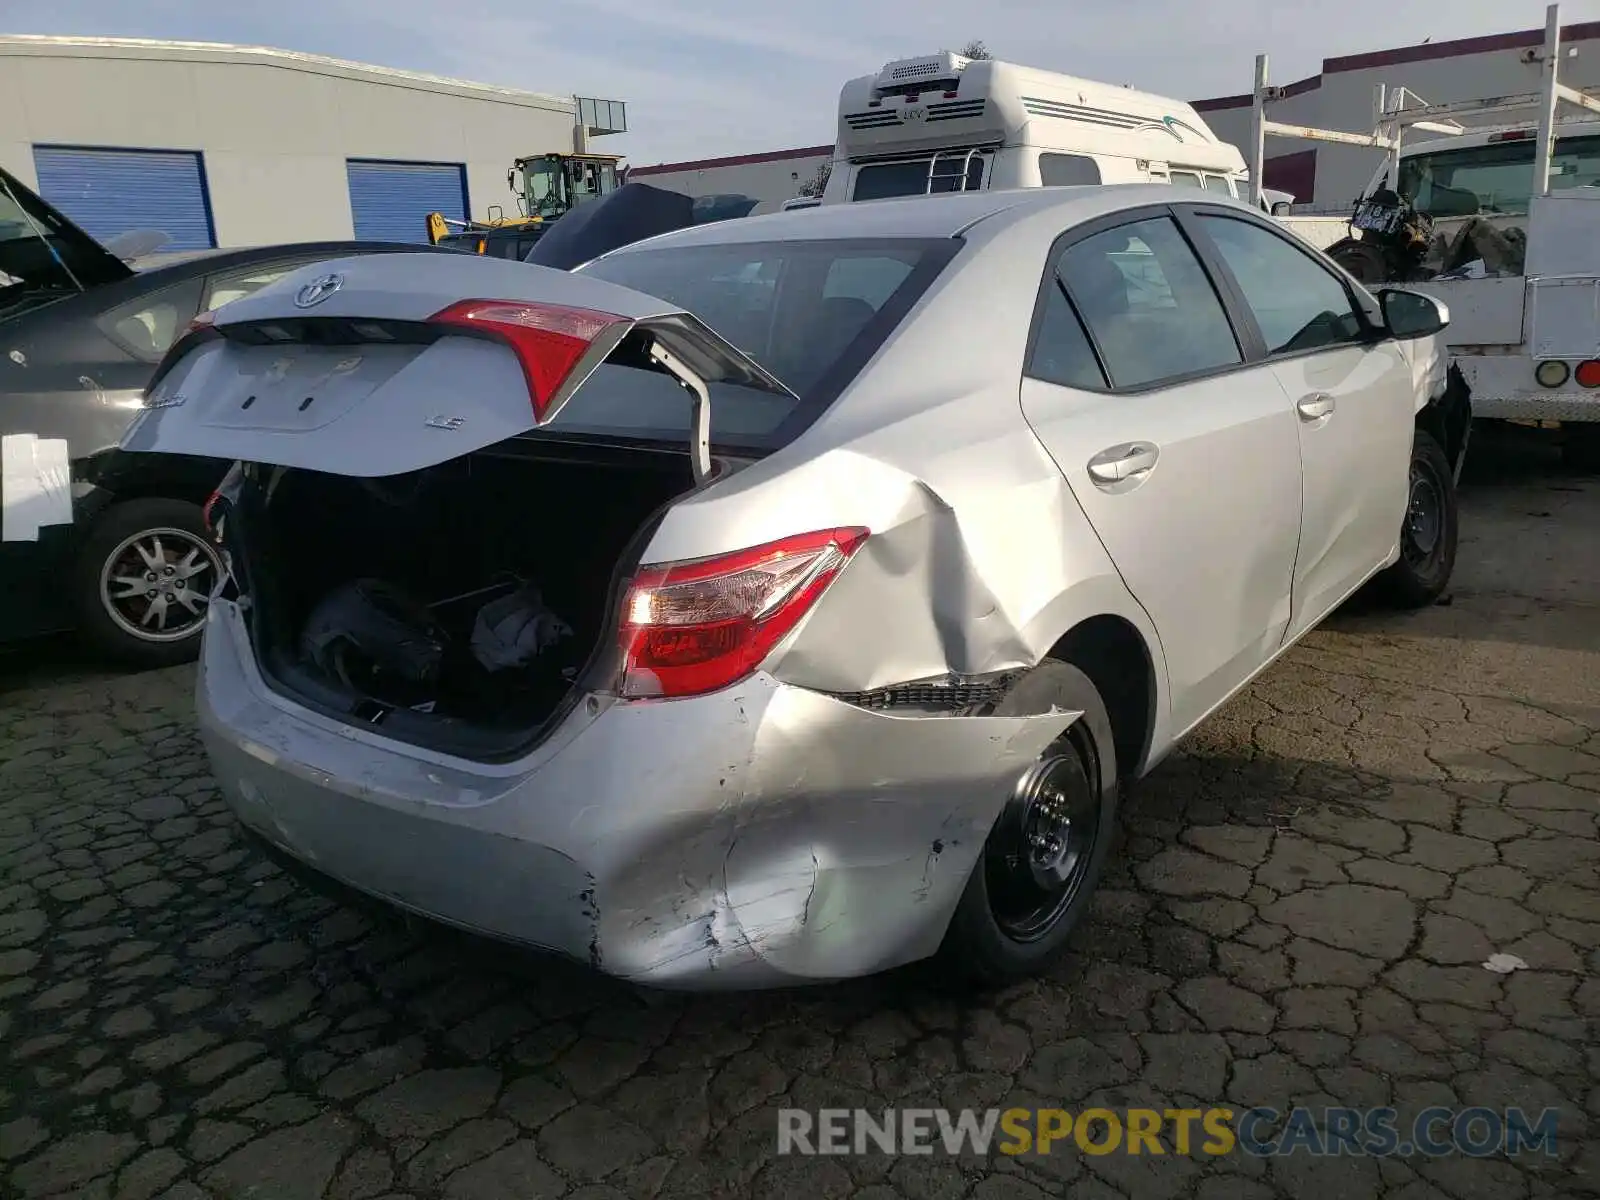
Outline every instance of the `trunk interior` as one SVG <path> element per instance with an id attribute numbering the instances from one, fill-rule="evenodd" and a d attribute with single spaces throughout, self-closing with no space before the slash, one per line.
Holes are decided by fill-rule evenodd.
<path id="1" fill-rule="evenodd" d="M 251 633 L 262 669 L 275 686 L 331 716 L 444 752 L 493 761 L 526 752 L 563 707 L 597 649 L 614 628 L 618 568 L 635 562 L 660 509 L 694 485 L 685 452 L 574 446 L 540 437 L 513 441 L 409 475 L 365 480 L 303 471 L 260 468 L 227 521 L 226 536 L 250 600 Z"/>

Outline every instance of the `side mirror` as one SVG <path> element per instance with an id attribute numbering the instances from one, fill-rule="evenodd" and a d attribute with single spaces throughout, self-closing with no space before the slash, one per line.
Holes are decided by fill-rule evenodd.
<path id="1" fill-rule="evenodd" d="M 1390 288 L 1379 291 L 1378 296 L 1385 324 L 1390 334 L 1399 339 L 1406 340 L 1424 337 L 1439 333 L 1450 324 L 1449 308 L 1436 298 L 1417 292 L 1401 289 Z"/>
<path id="2" fill-rule="evenodd" d="M 1285 217 L 1291 215 L 1292 211 L 1292 203 L 1279 201 L 1271 206 L 1271 215 L 1275 217 Z"/>

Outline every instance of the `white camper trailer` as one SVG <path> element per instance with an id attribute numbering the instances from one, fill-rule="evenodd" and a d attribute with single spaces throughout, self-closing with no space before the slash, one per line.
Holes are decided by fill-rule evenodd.
<path id="1" fill-rule="evenodd" d="M 849 80 L 841 91 L 834 162 L 822 202 L 831 204 L 950 191 L 1153 181 L 1202 188 L 1237 197 L 1246 193 L 1249 180 L 1241 151 L 1217 138 L 1190 104 L 1138 91 L 993 60 L 973 60 L 947 52 L 887 63 L 878 73 Z M 1266 201 L 1280 208 L 1291 198 L 1275 192 Z"/>

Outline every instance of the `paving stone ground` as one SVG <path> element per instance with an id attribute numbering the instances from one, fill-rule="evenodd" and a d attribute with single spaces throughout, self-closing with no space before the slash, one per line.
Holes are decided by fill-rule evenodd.
<path id="1" fill-rule="evenodd" d="M 976 1001 L 946 995 L 916 974 L 793 993 L 651 1000 L 583 973 L 312 895 L 244 846 L 216 793 L 192 731 L 190 670 L 114 678 L 35 652 L 0 663 L 0 1195 L 371 1200 L 786 1196 L 834 1200 L 1030 1200 L 1039 1196 L 1453 1200 L 1600 1195 L 1600 482 L 1560 478 L 1536 451 L 1476 448 L 1454 602 L 1417 615 L 1346 611 L 1276 665 L 1135 792 L 1096 911 L 1053 976 Z M 1286 1107 L 1290 1105 L 1557 1107 L 1561 1150 L 1556 1159 L 1149 1157 L 778 1157 L 775 1109 L 837 1106 Z M 1480 965 L 1495 953 L 1518 955 L 1528 967 L 1503 976 Z"/>

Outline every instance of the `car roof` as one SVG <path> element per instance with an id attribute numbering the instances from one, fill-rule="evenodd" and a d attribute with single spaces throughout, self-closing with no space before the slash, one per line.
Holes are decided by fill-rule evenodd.
<path id="1" fill-rule="evenodd" d="M 1231 198 L 1214 193 L 1190 196 L 1165 184 L 1127 184 L 1021 188 L 842 203 L 783 211 L 678 230 L 616 249 L 613 254 L 678 246 L 732 244 L 773 241 L 866 238 L 945 238 L 959 235 L 978 222 L 1003 218 L 1017 221 L 1042 210 L 1058 209 L 1063 228 L 1104 214 L 1149 204 L 1183 202 L 1224 203 L 1250 209 Z"/>

